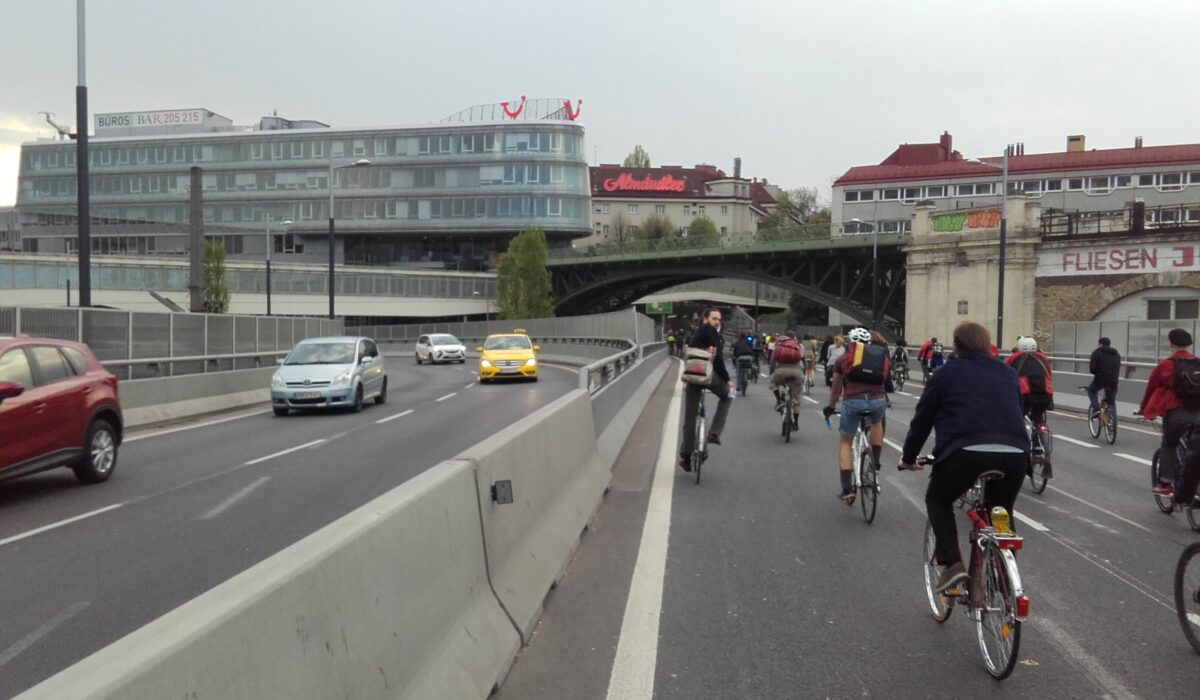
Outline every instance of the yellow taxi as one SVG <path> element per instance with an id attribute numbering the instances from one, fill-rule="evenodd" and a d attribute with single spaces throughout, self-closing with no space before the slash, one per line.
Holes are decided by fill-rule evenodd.
<path id="1" fill-rule="evenodd" d="M 492 334 L 487 337 L 483 345 L 475 350 L 480 354 L 479 365 L 480 383 L 487 383 L 499 379 L 511 379 L 524 378 L 537 381 L 538 373 L 538 365 L 536 354 L 541 348 L 534 344 L 523 329 L 517 329 L 510 333 Z"/>

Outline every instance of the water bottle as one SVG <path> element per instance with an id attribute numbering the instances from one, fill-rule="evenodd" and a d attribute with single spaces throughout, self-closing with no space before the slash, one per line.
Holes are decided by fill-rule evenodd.
<path id="1" fill-rule="evenodd" d="M 995 506 L 991 511 L 991 523 L 995 531 L 1000 534 L 1010 535 L 1013 534 L 1009 512 L 1002 506 Z"/>

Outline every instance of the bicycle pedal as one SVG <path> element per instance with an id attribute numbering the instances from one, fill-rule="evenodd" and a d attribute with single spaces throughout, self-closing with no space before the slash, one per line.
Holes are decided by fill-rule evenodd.
<path id="1" fill-rule="evenodd" d="M 955 587 L 943 591 L 943 595 L 949 597 L 958 598 L 963 597 L 966 593 L 965 589 Z"/>

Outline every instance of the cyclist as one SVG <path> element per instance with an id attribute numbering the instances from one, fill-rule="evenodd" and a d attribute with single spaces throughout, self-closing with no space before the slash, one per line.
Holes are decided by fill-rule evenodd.
<path id="1" fill-rule="evenodd" d="M 924 342 L 918 350 L 917 358 L 923 367 L 928 367 L 929 363 L 932 346 L 939 343 L 937 337 L 933 337 L 929 340 Z"/>
<path id="2" fill-rule="evenodd" d="M 984 497 L 987 508 L 1000 504 L 1011 513 L 1029 464 L 1029 443 L 1021 411 L 1020 394 L 1015 373 L 989 354 L 989 331 L 978 323 L 964 322 L 955 329 L 953 339 L 957 360 L 934 375 L 919 400 L 904 444 L 899 469 L 918 470 L 917 457 L 931 431 L 935 429 L 934 463 L 925 498 L 928 518 L 934 532 L 937 563 L 944 567 L 934 590 L 942 592 L 969 578 L 959 550 L 954 504 L 986 470 L 1000 470 L 1005 478 L 987 482 Z"/>
<path id="3" fill-rule="evenodd" d="M 807 386 L 811 389 L 815 384 L 815 375 L 816 355 L 818 348 L 818 341 L 816 337 L 811 335 L 806 335 L 803 344 L 805 351 L 805 374 Z"/>
<path id="4" fill-rule="evenodd" d="M 1200 386 L 1191 382 L 1200 380 L 1200 361 L 1188 350 L 1193 342 L 1191 334 L 1183 328 L 1175 328 L 1167 335 L 1172 354 L 1157 364 L 1150 376 L 1138 411 L 1148 420 L 1163 416 L 1163 425 L 1159 467 L 1159 483 L 1153 487 L 1154 493 L 1162 495 L 1173 495 L 1179 472 L 1179 465 L 1176 447 L 1192 425 L 1200 423 L 1200 395 L 1195 394 Z"/>
<path id="5" fill-rule="evenodd" d="M 749 378 L 749 372 L 753 371 L 755 361 L 752 336 L 743 334 L 738 337 L 734 344 L 733 351 L 734 362 L 737 372 L 736 386 L 738 391 L 745 391 Z"/>
<path id="6" fill-rule="evenodd" d="M 1111 340 L 1107 337 L 1101 337 L 1098 342 L 1098 346 L 1091 355 L 1089 362 L 1089 371 L 1094 378 L 1087 389 L 1090 405 L 1090 411 L 1092 415 L 1098 414 L 1100 409 L 1099 400 L 1099 391 L 1104 390 L 1105 398 L 1115 416 L 1117 393 L 1121 362 L 1121 357 L 1119 352 L 1111 346 Z"/>
<path id="7" fill-rule="evenodd" d="M 1022 399 L 1022 408 L 1025 415 L 1029 417 L 1034 427 L 1034 436 L 1036 440 L 1040 434 L 1039 427 L 1045 424 L 1047 410 L 1054 409 L 1052 375 L 1052 365 L 1048 357 L 1038 349 L 1037 341 L 1031 337 L 1023 337 L 1018 340 L 1016 351 L 1007 358 L 1006 363 L 1016 371 Z M 1047 454 L 1044 460 L 1044 473 L 1047 478 L 1052 478 L 1052 467 L 1051 456 Z"/>
<path id="8" fill-rule="evenodd" d="M 676 350 L 676 338 L 673 330 L 668 334 L 667 338 L 668 352 L 674 354 Z"/>
<path id="9" fill-rule="evenodd" d="M 874 467 L 878 469 L 883 440 L 883 422 L 887 400 L 885 389 L 889 376 L 889 359 L 886 346 L 872 343 L 872 333 L 864 328 L 858 327 L 851 330 L 848 336 L 850 344 L 844 353 L 835 361 L 832 387 L 828 404 L 822 411 L 827 420 L 833 413 L 840 397 L 843 405 L 839 428 L 839 471 L 841 487 L 839 498 L 850 503 L 855 496 L 852 480 L 853 459 L 852 443 L 860 421 L 859 412 L 870 411 L 871 428 L 869 435 Z"/>
<path id="10" fill-rule="evenodd" d="M 756 372 L 761 370 L 762 361 L 764 353 L 764 341 L 762 333 L 756 333 L 753 337 L 753 346 L 755 361 L 755 366 Z"/>
<path id="11" fill-rule="evenodd" d="M 772 355 L 777 342 L 777 337 L 766 333 L 765 338 L 766 358 L 770 367 L 772 360 Z"/>
<path id="12" fill-rule="evenodd" d="M 833 338 L 833 343 L 828 349 L 826 357 L 825 377 L 827 386 L 832 386 L 833 382 L 834 367 L 837 361 L 846 351 L 843 336 L 838 335 Z"/>
<path id="13" fill-rule="evenodd" d="M 893 376 L 903 374 L 906 381 L 907 379 L 909 356 L 906 342 L 903 338 L 897 339 L 897 345 L 892 354 L 892 370 Z"/>
<path id="14" fill-rule="evenodd" d="M 806 380 L 804 370 L 807 354 L 803 345 L 797 342 L 794 331 L 786 330 L 782 339 L 776 345 L 775 351 L 772 356 L 772 369 L 769 382 L 769 387 L 776 397 L 776 411 L 782 413 L 784 409 L 787 393 L 786 389 L 790 389 L 792 400 L 793 428 L 798 428 L 799 405 L 801 393 L 800 383 Z"/>
<path id="15" fill-rule="evenodd" d="M 709 307 L 702 316 L 700 326 L 692 335 L 687 347 L 709 350 L 712 354 L 712 380 L 707 387 L 687 383 L 685 390 L 685 403 L 680 465 L 684 471 L 691 471 L 690 461 L 695 435 L 695 423 L 703 390 L 708 389 L 719 398 L 716 410 L 707 439 L 710 444 L 721 445 L 719 436 L 724 427 L 732 401 L 731 397 L 733 385 L 724 360 L 724 341 L 720 332 L 721 310 Z"/>

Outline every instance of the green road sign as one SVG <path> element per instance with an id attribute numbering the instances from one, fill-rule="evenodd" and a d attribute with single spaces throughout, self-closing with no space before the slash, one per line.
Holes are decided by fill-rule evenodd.
<path id="1" fill-rule="evenodd" d="M 657 303 L 646 303 L 646 314 L 669 314 L 673 313 L 673 302 L 661 302 Z"/>

